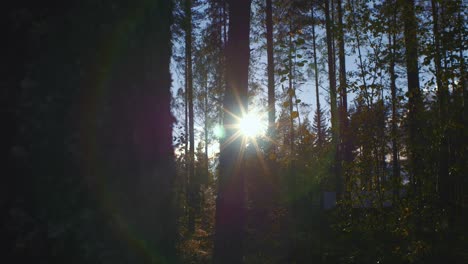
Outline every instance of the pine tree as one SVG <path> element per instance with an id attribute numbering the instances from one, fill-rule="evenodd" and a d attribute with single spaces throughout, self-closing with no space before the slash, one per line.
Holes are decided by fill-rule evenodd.
<path id="1" fill-rule="evenodd" d="M 226 112 L 224 116 L 224 126 L 226 133 L 226 139 L 222 144 L 220 156 L 220 171 L 216 211 L 216 219 L 213 262 L 218 263 L 241 263 L 243 256 L 243 243 L 245 228 L 245 211 L 244 182 L 245 174 L 242 155 L 243 139 L 235 136 L 234 128 L 237 121 L 236 116 L 242 116 L 242 112 L 247 110 L 248 97 L 248 70 L 250 50 L 249 43 L 250 15 L 250 0 L 233 0 L 228 2 L 229 6 L 229 35 L 225 50 L 226 54 L 226 89 L 223 106 Z"/>

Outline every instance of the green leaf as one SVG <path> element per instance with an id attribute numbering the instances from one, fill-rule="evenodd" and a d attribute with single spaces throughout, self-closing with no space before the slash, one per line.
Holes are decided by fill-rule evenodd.
<path id="1" fill-rule="evenodd" d="M 279 75 L 283 75 L 288 73 L 289 72 L 288 69 L 284 69 L 279 71 Z"/>

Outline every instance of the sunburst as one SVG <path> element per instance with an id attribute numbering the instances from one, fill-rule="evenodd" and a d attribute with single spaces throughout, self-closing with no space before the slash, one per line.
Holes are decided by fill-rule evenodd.
<path id="1" fill-rule="evenodd" d="M 260 165 L 268 176 L 270 172 L 264 158 L 263 152 L 259 145 L 259 139 L 268 142 L 271 144 L 275 145 L 275 141 L 266 134 L 268 126 L 266 117 L 268 112 L 263 112 L 253 107 L 250 111 L 246 112 L 245 109 L 242 109 L 242 115 L 239 116 L 225 110 L 226 114 L 230 115 L 235 119 L 235 123 L 231 125 L 225 125 L 221 132 L 218 125 L 217 130 L 219 131 L 215 134 L 225 135 L 224 129 L 228 130 L 232 131 L 231 135 L 223 140 L 221 147 L 221 151 L 228 146 L 237 140 L 241 140 L 239 148 L 240 147 L 235 167 L 238 167 L 243 159 L 246 148 L 250 145 L 255 148 L 256 155 L 260 163 Z"/>

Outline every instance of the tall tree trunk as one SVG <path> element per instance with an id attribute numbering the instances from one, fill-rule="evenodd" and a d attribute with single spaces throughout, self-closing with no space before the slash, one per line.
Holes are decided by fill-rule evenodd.
<path id="1" fill-rule="evenodd" d="M 268 89 L 268 136 L 274 141 L 276 132 L 275 125 L 275 92 L 274 73 L 273 38 L 273 33 L 272 10 L 272 0 L 266 0 L 266 25 L 267 55 Z"/>
<path id="2" fill-rule="evenodd" d="M 464 136 L 468 135 L 468 78 L 468 72 L 466 66 L 466 61 L 464 56 L 462 56 L 466 54 L 466 47 L 464 44 L 463 37 L 466 41 L 466 27 L 467 19 L 464 15 L 466 12 L 466 5 L 467 4 L 463 5 L 464 1 L 460 1 L 459 3 L 461 7 L 465 6 L 465 9 L 461 8 L 458 9 L 458 27 L 462 29 L 465 24 L 465 30 L 461 30 L 460 29 L 458 48 L 459 48 L 460 66 L 460 87 L 463 94 L 463 111 L 461 119 L 462 126 L 464 128 L 462 132 Z M 457 200 L 455 200 L 457 208 L 462 210 L 462 214 L 466 214 L 466 209 L 463 209 L 463 199 L 468 196 L 464 192 L 467 186 L 466 182 L 465 180 L 465 184 L 462 184 L 464 178 L 468 173 L 468 165 L 465 161 L 462 166 L 461 170 L 456 177 L 456 181 L 459 183 L 457 194 Z M 460 152 L 464 158 L 468 157 L 468 147 L 466 141 L 465 142 L 464 149 Z"/>
<path id="3" fill-rule="evenodd" d="M 420 117 L 422 110 L 422 103 L 419 80 L 418 57 L 417 23 L 415 13 L 415 5 L 414 0 L 398 0 L 403 9 L 404 29 L 404 33 L 406 52 L 405 56 L 406 62 L 407 79 L 408 87 L 408 104 L 409 150 L 409 160 L 411 175 L 411 183 L 415 194 L 420 195 L 422 175 L 423 171 L 422 166 L 422 157 L 420 149 L 424 146 L 421 139 L 422 135 L 420 132 Z"/>
<path id="4" fill-rule="evenodd" d="M 440 139 L 439 152 L 439 168 L 437 185 L 438 187 L 437 191 L 441 200 L 442 204 L 447 204 L 449 199 L 449 175 L 448 171 L 449 167 L 448 160 L 449 157 L 447 132 L 446 125 L 447 127 L 448 109 L 448 88 L 443 80 L 443 76 L 440 56 L 441 52 L 439 25 L 439 10 L 437 0 L 431 0 L 432 13 L 433 17 L 433 34 L 435 51 L 434 56 L 435 73 L 437 87 L 438 91 L 439 111 Z"/>
<path id="5" fill-rule="evenodd" d="M 222 47 L 226 47 L 227 43 L 228 35 L 227 31 L 228 25 L 228 11 L 227 4 L 229 0 L 222 0 L 223 6 L 222 6 L 223 24 L 223 42 L 224 46 Z"/>
<path id="6" fill-rule="evenodd" d="M 315 19 L 314 8 L 312 6 L 311 13 L 311 17 L 313 25 L 312 26 L 312 32 L 313 50 L 314 70 L 315 80 L 315 84 L 316 106 L 316 110 L 317 120 L 320 122 L 317 122 L 317 136 L 318 134 L 317 144 L 320 148 L 323 145 L 324 141 L 321 124 L 322 117 L 321 116 L 320 99 L 319 88 L 319 76 L 317 60 L 316 36 L 315 29 L 316 22 Z"/>
<path id="7" fill-rule="evenodd" d="M 208 143 L 209 145 L 208 138 L 208 127 L 209 123 L 208 106 L 208 81 L 207 83 L 208 77 L 209 76 L 205 75 L 205 85 L 204 104 L 204 125 L 205 149 L 205 163 L 206 165 L 205 172 L 208 177 L 209 173 L 209 166 L 208 147 Z"/>
<path id="8" fill-rule="evenodd" d="M 390 56 L 390 63 L 389 67 L 390 81 L 391 98 L 392 110 L 391 136 L 392 146 L 392 158 L 393 180 L 393 201 L 396 202 L 399 197 L 399 191 L 401 183 L 400 173 L 399 154 L 398 146 L 397 113 L 397 97 L 396 76 L 395 71 L 396 33 L 396 29 L 390 26 L 390 31 L 388 32 L 388 36 Z M 396 9 L 393 14 L 392 20 L 392 24 L 395 25 L 396 21 Z"/>
<path id="9" fill-rule="evenodd" d="M 175 172 L 174 151 L 172 144 L 172 123 L 174 119 L 170 110 L 171 94 L 171 79 L 169 67 L 171 54 L 170 28 L 172 9 L 171 1 L 160 0 L 149 3 L 148 1 L 136 1 L 129 9 L 128 14 L 134 14 L 138 10 L 145 10 L 127 33 L 128 41 L 121 53 L 119 63 L 115 63 L 109 86 L 113 88 L 106 103 L 108 108 L 102 115 L 102 121 L 106 122 L 101 135 L 103 143 L 99 145 L 104 153 L 101 160 L 95 161 L 98 177 L 107 177 L 102 186 L 104 203 L 122 241 L 123 248 L 130 251 L 128 259 L 122 261 L 129 263 L 175 263 L 175 244 L 176 230 L 172 195 Z M 134 243 L 137 237 L 139 243 Z"/>
<path id="10" fill-rule="evenodd" d="M 364 88 L 363 90 L 366 95 L 366 99 L 370 97 L 367 94 L 367 84 L 364 67 L 362 56 L 361 47 L 361 40 L 360 35 L 358 31 L 355 17 L 356 13 L 354 9 L 354 1 L 352 0 L 347 3 L 351 6 L 352 19 L 354 26 L 353 25 L 355 35 L 357 48 L 358 54 L 359 65 L 360 73 Z M 367 105 L 370 105 L 369 101 Z"/>
<path id="11" fill-rule="evenodd" d="M 194 144 L 194 115 L 193 92 L 192 56 L 192 10 L 191 12 L 192 4 L 192 0 L 185 0 L 185 19 L 186 33 L 185 37 L 186 59 L 187 63 L 186 67 L 187 75 L 187 85 L 188 107 L 189 129 L 189 142 L 188 173 L 188 203 L 189 207 L 188 218 L 188 229 L 191 234 L 195 229 L 195 210 L 197 198 L 196 199 L 197 192 L 194 180 L 195 177 L 194 154 L 195 149 Z"/>
<path id="12" fill-rule="evenodd" d="M 342 0 L 337 0 L 336 5 L 337 5 L 338 19 L 338 37 L 339 69 L 339 75 L 340 85 L 339 89 L 340 97 L 340 127 L 341 145 L 340 152 L 341 161 L 345 162 L 345 164 L 352 162 L 351 151 L 349 144 L 349 128 L 347 98 L 347 88 L 345 47 L 344 39 L 343 20 Z M 342 171 L 340 171 L 343 186 L 341 187 L 344 193 L 346 193 L 346 189 L 347 183 L 345 173 Z"/>
<path id="13" fill-rule="evenodd" d="M 188 109 L 188 81 L 187 75 L 188 77 L 187 64 L 187 57 L 185 57 L 185 66 L 184 79 L 185 83 L 184 100 L 184 109 L 185 113 L 184 114 L 184 145 L 185 169 L 185 173 L 183 183 L 184 196 L 184 201 L 187 206 L 184 206 L 184 216 L 188 218 L 188 208 L 189 192 L 188 194 L 189 188 L 189 142 Z"/>
<path id="14" fill-rule="evenodd" d="M 290 117 L 289 121 L 290 121 L 289 127 L 290 125 L 289 138 L 290 148 L 291 168 L 291 172 L 293 172 L 293 162 L 295 154 L 294 143 L 294 127 L 293 106 L 294 106 L 293 101 L 294 92 L 293 85 L 293 79 L 294 73 L 293 75 L 292 55 L 292 51 L 291 51 L 293 43 L 292 42 L 292 36 L 291 25 L 290 23 L 289 43 L 288 64 L 289 71 L 288 78 L 288 89 L 289 111 Z"/>
<path id="15" fill-rule="evenodd" d="M 245 228 L 245 198 L 244 187 L 245 169 L 243 159 L 244 138 L 239 137 L 234 127 L 238 122 L 236 117 L 242 116 L 242 111 L 248 107 L 248 72 L 250 53 L 249 43 L 250 11 L 251 0 L 230 0 L 229 5 L 229 38 L 225 49 L 226 59 L 226 90 L 223 104 L 225 109 L 224 122 L 226 137 L 221 144 L 220 163 L 220 171 L 216 211 L 216 218 L 213 262 L 218 263 L 243 263 L 243 244 Z"/>
<path id="16" fill-rule="evenodd" d="M 336 80 L 336 76 L 335 57 L 333 44 L 334 42 L 334 37 L 332 32 L 332 28 L 333 22 L 330 16 L 330 5 L 329 0 L 326 0 L 324 8 L 326 29 L 326 36 L 328 59 L 328 73 L 329 79 L 330 101 L 331 119 L 332 141 L 335 148 L 335 161 L 333 167 L 333 172 L 336 178 L 336 188 L 337 198 L 341 198 L 342 190 L 342 180 L 340 170 L 341 172 L 341 163 L 339 155 L 339 125 L 338 118 L 337 99 Z"/>

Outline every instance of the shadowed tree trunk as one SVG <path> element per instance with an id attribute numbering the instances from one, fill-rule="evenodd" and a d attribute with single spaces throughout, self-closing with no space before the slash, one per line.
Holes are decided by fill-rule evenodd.
<path id="1" fill-rule="evenodd" d="M 204 103 L 204 138 L 205 142 L 204 146 L 205 148 L 204 157 L 206 165 L 205 170 L 206 175 L 209 175 L 209 159 L 208 154 L 209 136 L 208 138 L 209 133 L 208 128 L 209 130 L 209 117 L 208 110 L 209 112 L 208 105 L 208 91 L 209 93 L 207 79 L 208 78 L 205 74 L 205 84 Z"/>
<path id="2" fill-rule="evenodd" d="M 423 147 L 420 122 L 420 117 L 422 109 L 422 103 L 419 80 L 418 57 L 417 22 L 415 14 L 415 5 L 414 0 L 400 0 L 399 4 L 403 7 L 402 12 L 404 23 L 404 33 L 406 52 L 405 58 L 406 60 L 407 82 L 408 86 L 408 106 L 409 150 L 409 157 L 411 176 L 411 185 L 412 183 L 414 193 L 420 194 L 421 187 L 421 177 L 423 172 L 422 163 L 422 157 L 419 148 Z"/>
<path id="3" fill-rule="evenodd" d="M 119 228 L 126 243 L 136 243 L 132 240 L 138 239 L 136 251 L 130 254 L 129 263 L 173 263 L 175 255 L 174 243 L 175 237 L 175 223 L 172 200 L 172 186 L 175 173 L 172 140 L 172 125 L 173 119 L 170 109 L 171 94 L 170 90 L 171 80 L 169 65 L 171 52 L 170 27 L 171 1 L 162 0 L 153 2 L 139 1 L 135 6 L 134 12 L 140 12 L 138 22 L 134 28 L 129 30 L 129 43 L 120 63 L 116 68 L 113 94 L 110 103 L 110 119 L 112 131 L 106 131 L 105 137 L 109 137 L 112 144 L 105 149 L 108 153 L 108 162 L 109 192 L 115 199 L 115 208 L 111 213 L 119 219 Z M 129 244 L 125 248 L 133 248 Z"/>
<path id="4" fill-rule="evenodd" d="M 347 98 L 347 88 L 345 46 L 344 38 L 343 21 L 343 16 L 342 2 L 341 0 L 337 0 L 336 5 L 337 5 L 338 19 L 338 31 L 339 75 L 340 84 L 339 88 L 340 100 L 341 100 L 340 105 L 340 137 L 341 135 L 340 161 L 339 162 L 343 161 L 345 164 L 349 164 L 352 160 L 352 156 L 351 150 L 349 144 L 349 137 L 348 133 L 349 129 L 348 113 Z M 346 189 L 347 183 L 345 174 L 341 169 L 339 177 L 342 179 L 340 184 L 342 184 L 341 188 L 343 193 L 346 194 Z"/>
<path id="5" fill-rule="evenodd" d="M 315 27 L 316 23 L 314 11 L 314 7 L 312 7 L 311 12 L 311 19 L 313 24 L 312 27 L 312 31 L 313 51 L 314 69 L 315 83 L 316 105 L 316 110 L 317 120 L 322 120 L 321 114 L 322 114 L 320 106 L 319 82 L 319 74 L 318 69 L 316 39 Z M 317 145 L 321 147 L 324 143 L 324 140 L 322 131 L 321 122 L 317 122 L 317 135 L 318 137 L 317 141 Z"/>
<path id="6" fill-rule="evenodd" d="M 393 197 L 395 203 L 399 197 L 399 191 L 401 183 L 400 170 L 398 143 L 397 109 L 397 92 L 395 67 L 396 37 L 396 28 L 391 26 L 388 35 L 390 58 L 389 72 L 390 76 L 390 85 L 391 95 L 392 113 L 391 130 L 392 152 L 392 159 L 393 181 Z M 397 12 L 396 7 L 394 7 L 392 17 L 392 24 L 395 25 Z"/>
<path id="7" fill-rule="evenodd" d="M 225 109 L 224 120 L 225 137 L 222 143 L 220 158 L 220 170 L 216 212 L 215 236 L 214 241 L 214 263 L 242 263 L 243 257 L 243 243 L 245 228 L 245 204 L 244 183 L 245 173 L 243 163 L 243 149 L 245 144 L 242 137 L 236 137 L 236 129 L 232 127 L 239 121 L 235 118 L 242 116 L 242 112 L 247 110 L 249 52 L 250 6 L 251 0 L 233 0 L 228 2 L 229 22 L 228 41 L 225 48 L 226 60 L 226 90 L 223 104 Z"/>
<path id="8" fill-rule="evenodd" d="M 449 187 L 450 183 L 449 176 L 449 152 L 447 127 L 448 111 L 448 96 L 449 98 L 448 88 L 443 80 L 443 73 L 441 59 L 441 54 L 446 54 L 441 49 L 439 26 L 439 7 L 437 1 L 431 0 L 431 4 L 433 19 L 433 36 L 435 52 L 434 53 L 434 58 L 435 74 L 437 87 L 439 106 L 439 118 L 441 134 L 439 150 L 439 166 L 437 186 L 438 186 L 438 192 L 442 203 L 446 206 L 449 201 Z"/>
<path id="9" fill-rule="evenodd" d="M 293 99 L 295 92 L 293 85 L 293 80 L 294 76 L 292 58 L 293 54 L 292 53 L 292 44 L 293 46 L 292 37 L 292 23 L 290 20 L 289 29 L 289 34 L 288 41 L 289 39 L 288 60 L 288 99 L 289 105 L 288 103 L 289 111 L 289 130 L 290 160 L 290 169 L 291 177 L 293 181 L 292 189 L 295 194 L 295 174 L 294 176 L 295 168 L 295 146 L 294 142 L 295 136 L 294 126 L 293 105 L 294 107 Z"/>
<path id="10" fill-rule="evenodd" d="M 266 29 L 267 31 L 266 35 L 267 45 L 267 59 L 268 63 L 267 67 L 268 81 L 268 126 L 269 136 L 274 140 L 276 132 L 275 125 L 275 95 L 274 72 L 274 67 L 273 44 L 273 33 L 272 10 L 272 0 L 266 0 Z"/>
<path id="11" fill-rule="evenodd" d="M 186 30 L 185 41 L 186 63 L 186 85 L 187 89 L 189 132 L 189 145 L 188 168 L 188 186 L 187 190 L 188 196 L 188 229 L 190 233 L 193 233 L 195 229 L 195 211 L 196 204 L 193 204 L 198 200 L 196 186 L 194 182 L 195 175 L 194 156 L 194 118 L 193 89 L 192 59 L 192 14 L 191 10 L 192 6 L 192 0 L 185 0 L 185 22 Z"/>
<path id="12" fill-rule="evenodd" d="M 325 18 L 326 36 L 328 59 L 328 73 L 329 79 L 330 101 L 331 120 L 332 142 L 335 147 L 335 161 L 333 165 L 333 173 L 336 178 L 336 187 L 337 199 L 341 198 L 342 190 L 341 163 L 339 152 L 339 120 L 337 104 L 336 76 L 335 54 L 333 45 L 334 37 L 332 31 L 333 22 L 330 15 L 330 5 L 329 0 L 326 0 L 324 7 Z"/>

